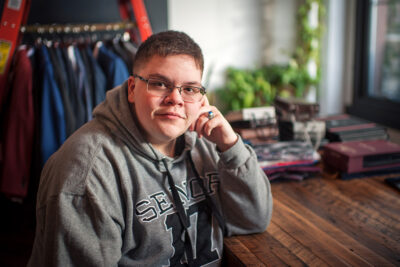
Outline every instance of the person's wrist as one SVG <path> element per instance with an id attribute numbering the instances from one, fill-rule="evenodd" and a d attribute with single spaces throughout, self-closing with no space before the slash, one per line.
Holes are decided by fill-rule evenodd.
<path id="1" fill-rule="evenodd" d="M 220 152 L 223 152 L 227 150 L 233 146 L 235 145 L 239 138 L 238 137 L 235 133 L 234 135 L 232 135 L 228 138 L 225 139 L 221 144 L 217 144 L 217 147 Z"/>

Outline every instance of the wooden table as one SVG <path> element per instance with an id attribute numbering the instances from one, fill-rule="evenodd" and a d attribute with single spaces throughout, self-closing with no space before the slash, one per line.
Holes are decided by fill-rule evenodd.
<path id="1" fill-rule="evenodd" d="M 274 208 L 271 222 L 266 231 L 260 234 L 230 237 L 224 240 L 226 266 L 372 266 L 400 266 L 400 192 L 384 183 L 384 177 L 377 177 L 348 180 L 346 181 L 324 177 L 322 178 L 311 178 L 300 182 L 296 181 L 272 183 L 272 188 L 274 203 Z"/>

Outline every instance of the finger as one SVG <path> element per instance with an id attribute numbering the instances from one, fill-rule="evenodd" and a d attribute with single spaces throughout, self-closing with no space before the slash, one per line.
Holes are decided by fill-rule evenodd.
<path id="1" fill-rule="evenodd" d="M 196 123 L 195 128 L 196 132 L 200 135 L 198 136 L 203 136 L 206 132 L 205 133 L 205 128 L 204 128 L 209 122 L 210 121 L 209 114 L 210 111 L 206 111 L 208 112 L 203 112 L 199 117 Z"/>
<path id="2" fill-rule="evenodd" d="M 212 135 L 211 134 L 212 130 L 215 128 L 216 124 L 217 126 L 215 118 L 211 120 L 210 121 L 209 119 L 203 127 L 203 131 L 204 135 L 208 137 Z"/>
<path id="3" fill-rule="evenodd" d="M 204 112 L 208 112 L 208 111 L 212 110 L 212 108 L 214 107 L 210 106 L 209 101 L 206 95 L 204 95 L 202 102 L 202 104 L 199 110 L 199 116 L 203 114 Z"/>
<path id="4" fill-rule="evenodd" d="M 206 95 L 204 95 L 202 101 L 202 103 L 197 116 L 198 116 L 198 118 L 194 121 L 192 123 L 189 128 L 190 131 L 194 131 L 196 128 L 197 121 L 200 116 L 202 116 L 202 115 L 210 110 L 209 103 L 208 99 Z"/>
<path id="5" fill-rule="evenodd" d="M 203 113 L 198 119 L 195 125 L 195 130 L 198 134 L 199 137 L 202 137 L 204 132 L 203 131 L 204 125 L 207 123 L 208 119 L 206 115 L 205 114 L 207 113 Z"/>
<path id="6" fill-rule="evenodd" d="M 213 111 L 214 113 L 213 108 L 212 106 L 205 106 L 200 108 L 198 113 L 198 117 L 203 116 L 207 116 L 209 111 Z"/>
<path id="7" fill-rule="evenodd" d="M 208 137 L 210 137 L 213 129 L 221 125 L 221 113 L 215 108 L 213 108 L 213 109 L 207 112 L 205 116 L 207 117 L 205 124 L 204 124 L 202 129 L 202 133 Z"/>
<path id="8" fill-rule="evenodd" d="M 197 128 L 196 125 L 200 117 L 204 116 L 204 114 L 209 114 L 207 113 L 211 110 L 210 109 L 209 107 L 205 108 L 202 106 L 199 110 L 197 117 L 198 118 L 194 120 L 189 127 L 190 132 L 191 131 L 193 131 Z"/>
<path id="9" fill-rule="evenodd" d="M 206 95 L 204 95 L 204 97 L 203 101 L 204 101 L 202 106 L 210 106 L 209 101 Z"/>
<path id="10" fill-rule="evenodd" d="M 216 128 L 222 125 L 223 122 L 220 120 L 222 119 L 221 114 L 217 111 L 216 110 L 212 118 L 208 117 L 206 118 L 208 119 L 206 123 L 203 128 L 203 131 L 206 136 L 211 136 L 212 131 Z"/>

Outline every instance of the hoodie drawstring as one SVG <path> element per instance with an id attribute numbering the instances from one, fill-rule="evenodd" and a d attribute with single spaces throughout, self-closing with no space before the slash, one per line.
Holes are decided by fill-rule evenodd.
<path id="1" fill-rule="evenodd" d="M 184 245 L 186 253 L 189 266 L 194 266 L 193 252 L 190 238 L 188 230 L 189 224 L 189 219 L 185 212 L 183 205 L 176 188 L 171 174 L 167 166 L 166 158 L 163 158 L 162 161 L 165 167 L 167 175 L 169 185 L 171 189 L 173 200 L 178 213 L 178 216 L 183 227 L 185 232 L 185 240 Z M 223 235 L 226 236 L 227 234 L 226 230 L 225 221 L 218 209 L 217 206 L 206 190 L 202 180 L 199 175 L 192 159 L 190 152 L 189 151 L 188 156 L 191 167 L 202 190 L 205 195 L 207 205 L 212 212 L 216 218 L 223 232 Z"/>
<path id="2" fill-rule="evenodd" d="M 172 192 L 173 200 L 175 206 L 178 212 L 178 216 L 183 227 L 185 232 L 185 237 L 184 246 L 186 253 L 189 267 L 194 266 L 193 261 L 193 252 L 190 238 L 188 229 L 189 225 L 189 219 L 186 215 L 182 202 L 178 194 L 177 190 L 173 181 L 172 176 L 168 169 L 166 160 L 163 157 L 162 161 L 164 164 L 167 173 L 168 181 L 170 187 Z"/>

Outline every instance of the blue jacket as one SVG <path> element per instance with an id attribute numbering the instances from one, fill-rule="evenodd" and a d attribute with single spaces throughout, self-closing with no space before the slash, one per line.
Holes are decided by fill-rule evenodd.
<path id="1" fill-rule="evenodd" d="M 125 64 L 121 58 L 116 55 L 111 51 L 102 45 L 99 50 L 98 58 L 97 59 L 106 76 L 107 80 L 107 90 L 111 89 L 124 83 L 123 82 L 129 78 L 129 73 Z"/>
<path id="2" fill-rule="evenodd" d="M 65 124 L 64 109 L 61 94 L 54 77 L 53 69 L 47 48 L 43 45 L 40 49 L 42 58 L 41 67 L 43 75 L 42 94 L 41 126 L 41 152 L 42 166 L 46 162 L 49 157 L 62 145 L 66 138 L 66 129 Z"/>

